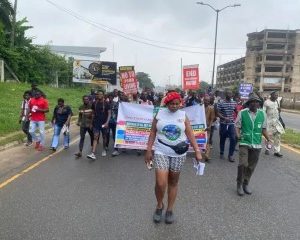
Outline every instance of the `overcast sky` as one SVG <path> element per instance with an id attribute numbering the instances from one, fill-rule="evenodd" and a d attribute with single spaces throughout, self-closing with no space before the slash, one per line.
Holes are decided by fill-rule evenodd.
<path id="1" fill-rule="evenodd" d="M 50 1 L 66 9 L 75 12 L 86 21 L 80 20 L 59 9 L 51 4 L 46 0 L 18 0 L 18 19 L 26 17 L 33 28 L 28 32 L 28 36 L 34 37 L 34 43 L 41 44 L 88 46 L 106 47 L 107 51 L 101 55 L 101 60 L 115 61 L 120 65 L 135 65 L 137 71 L 149 73 L 155 84 L 162 86 L 169 83 L 174 84 L 180 84 L 180 59 L 183 58 L 183 65 L 194 64 L 199 64 L 201 80 L 211 82 L 215 23 L 216 14 L 208 7 L 198 5 L 192 0 L 153 0 L 149 1 L 139 0 L 53 0 Z M 245 55 L 245 47 L 247 38 L 246 34 L 251 32 L 260 31 L 265 28 L 300 29 L 300 0 L 239 0 L 235 1 L 221 0 L 207 0 L 206 2 L 220 9 L 228 4 L 241 3 L 242 7 L 229 8 L 220 13 L 219 20 L 219 26 L 216 63 L 218 65 Z M 84 21 L 95 22 L 98 26 L 102 24 L 129 34 L 133 34 L 132 38 L 140 37 L 155 40 L 160 42 L 146 42 L 162 46 L 199 52 L 201 53 L 187 53 L 171 51 L 134 42 L 104 31 Z M 178 47 L 173 45 L 182 45 L 201 48 L 194 48 Z"/>

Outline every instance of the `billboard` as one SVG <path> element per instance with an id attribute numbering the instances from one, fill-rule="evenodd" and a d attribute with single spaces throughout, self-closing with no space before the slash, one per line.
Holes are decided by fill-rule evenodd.
<path id="1" fill-rule="evenodd" d="M 199 70 L 198 65 L 190 65 L 186 66 L 183 66 L 183 90 L 196 90 L 200 88 L 199 77 Z"/>
<path id="2" fill-rule="evenodd" d="M 116 85 L 117 81 L 116 79 L 117 75 L 117 63 L 115 62 L 98 61 L 84 60 L 74 60 L 73 65 L 73 82 L 84 83 L 89 83 L 104 84 L 109 83 L 113 85 Z"/>
<path id="3" fill-rule="evenodd" d="M 135 73 L 134 66 L 120 66 L 119 69 L 120 80 L 120 84 L 125 94 L 136 94 L 138 91 L 138 84 L 137 79 Z"/>

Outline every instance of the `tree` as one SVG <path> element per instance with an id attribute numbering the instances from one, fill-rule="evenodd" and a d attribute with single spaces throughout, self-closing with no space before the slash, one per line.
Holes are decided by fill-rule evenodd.
<path id="1" fill-rule="evenodd" d="M 11 2 L 7 0 L 0 0 L 0 21 L 3 25 L 4 29 L 5 32 L 9 32 L 11 30 L 12 26 L 12 19 L 14 11 Z"/>
<path id="2" fill-rule="evenodd" d="M 149 74 L 142 72 L 137 72 L 136 75 L 136 77 L 139 83 L 139 87 L 142 88 L 149 88 L 153 89 L 155 87 L 149 75 Z"/>

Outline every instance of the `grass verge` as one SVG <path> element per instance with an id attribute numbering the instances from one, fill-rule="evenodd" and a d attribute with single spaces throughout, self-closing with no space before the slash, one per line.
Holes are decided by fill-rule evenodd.
<path id="1" fill-rule="evenodd" d="M 10 134 L 20 131 L 21 125 L 18 123 L 20 111 L 23 92 L 30 89 L 30 85 L 21 83 L 20 84 L 14 83 L 0 83 L 0 104 L 1 108 L 0 115 L 0 145 L 3 140 L 2 137 L 6 137 L 7 135 L 17 141 L 19 138 L 13 134 L 15 136 L 10 136 Z M 47 96 L 49 103 L 49 112 L 47 115 L 48 122 L 52 117 L 53 110 L 56 105 L 58 98 L 64 98 L 66 104 L 72 107 L 74 115 L 77 115 L 79 107 L 82 101 L 82 96 L 89 93 L 89 90 L 84 88 L 77 89 L 55 88 L 47 86 L 38 86 Z"/>
<path id="2" fill-rule="evenodd" d="M 297 132 L 291 129 L 285 129 L 286 133 L 282 135 L 282 142 L 291 146 L 295 148 L 300 149 L 300 132 Z"/>

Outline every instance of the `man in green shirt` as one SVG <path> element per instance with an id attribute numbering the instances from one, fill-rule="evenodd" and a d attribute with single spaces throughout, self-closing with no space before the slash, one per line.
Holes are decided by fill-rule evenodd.
<path id="1" fill-rule="evenodd" d="M 236 131 L 237 137 L 240 141 L 239 146 L 239 160 L 237 178 L 237 193 L 240 197 L 244 195 L 244 193 L 248 194 L 252 193 L 248 185 L 249 185 L 250 179 L 254 171 L 257 164 L 262 147 L 262 134 L 267 140 L 269 145 L 270 140 L 266 128 L 267 128 L 266 115 L 263 110 L 259 109 L 261 100 L 256 94 L 252 94 L 249 98 L 246 104 L 249 107 L 239 112 L 236 121 Z"/>

